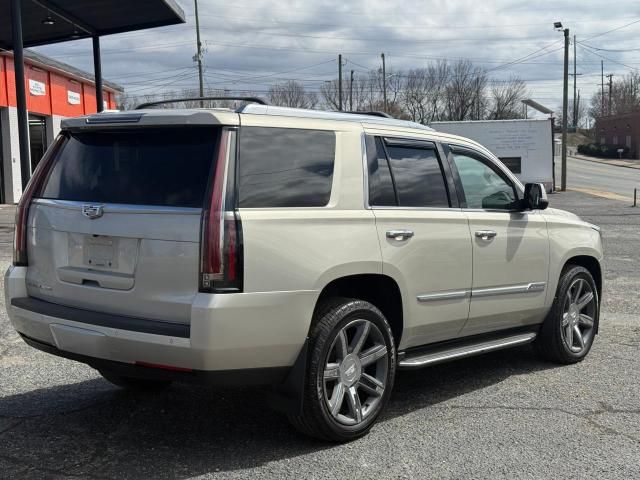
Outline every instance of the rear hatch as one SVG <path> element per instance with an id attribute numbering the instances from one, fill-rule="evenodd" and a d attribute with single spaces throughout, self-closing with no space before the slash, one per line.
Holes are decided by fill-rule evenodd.
<path id="1" fill-rule="evenodd" d="M 109 313 L 189 324 L 191 304 L 199 286 L 200 229 L 203 204 L 214 168 L 221 128 L 217 126 L 174 126 L 103 128 L 63 132 L 64 139 L 51 163 L 42 186 L 36 194 L 29 210 L 27 241 L 28 264 L 27 287 L 28 295 L 58 304 Z"/>

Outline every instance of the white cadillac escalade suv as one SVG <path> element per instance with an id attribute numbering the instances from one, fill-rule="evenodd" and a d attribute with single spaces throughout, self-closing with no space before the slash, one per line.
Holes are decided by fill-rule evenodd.
<path id="1" fill-rule="evenodd" d="M 541 184 L 522 185 L 490 151 L 475 142 L 383 116 L 312 111 L 248 104 L 239 109 L 141 110 L 98 114 L 64 121 L 61 134 L 42 159 L 17 208 L 14 262 L 6 273 L 5 294 L 10 320 L 23 339 L 34 348 L 89 364 L 110 381 L 123 387 L 157 388 L 175 381 L 271 386 L 273 404 L 286 412 L 294 425 L 307 434 L 334 441 L 347 441 L 367 433 L 390 398 L 396 370 L 418 368 L 445 361 L 531 342 L 544 359 L 566 364 L 581 361 L 590 350 L 598 329 L 603 257 L 599 229 L 571 214 L 550 208 Z"/>

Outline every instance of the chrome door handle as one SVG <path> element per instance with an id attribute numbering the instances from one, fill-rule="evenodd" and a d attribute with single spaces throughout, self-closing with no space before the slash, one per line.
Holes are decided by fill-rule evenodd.
<path id="1" fill-rule="evenodd" d="M 492 239 L 497 236 L 497 232 L 496 231 L 488 230 L 480 230 L 475 232 L 475 237 L 485 241 Z"/>
<path id="2" fill-rule="evenodd" d="M 408 239 L 414 236 L 414 232 L 410 230 L 390 230 L 386 232 L 386 237 L 392 239 L 399 241 L 403 241 Z"/>

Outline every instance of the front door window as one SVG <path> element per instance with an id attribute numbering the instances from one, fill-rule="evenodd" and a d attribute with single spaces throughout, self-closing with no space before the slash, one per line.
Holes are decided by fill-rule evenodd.
<path id="1" fill-rule="evenodd" d="M 517 198 L 512 184 L 487 164 L 476 158 L 462 153 L 453 153 L 453 160 L 459 174 L 466 200 L 466 208 L 477 209 L 508 210 L 512 209 Z"/>

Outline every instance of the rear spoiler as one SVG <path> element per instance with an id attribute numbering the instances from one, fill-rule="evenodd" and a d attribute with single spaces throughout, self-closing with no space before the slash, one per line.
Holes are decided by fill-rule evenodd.
<path id="1" fill-rule="evenodd" d="M 167 109 L 162 110 L 128 111 L 123 112 L 117 111 L 110 111 L 79 117 L 63 119 L 60 126 L 64 130 L 76 131 L 80 130 L 129 127 L 164 126 L 205 125 L 239 125 L 239 119 L 238 114 L 229 110 L 171 110 Z"/>

